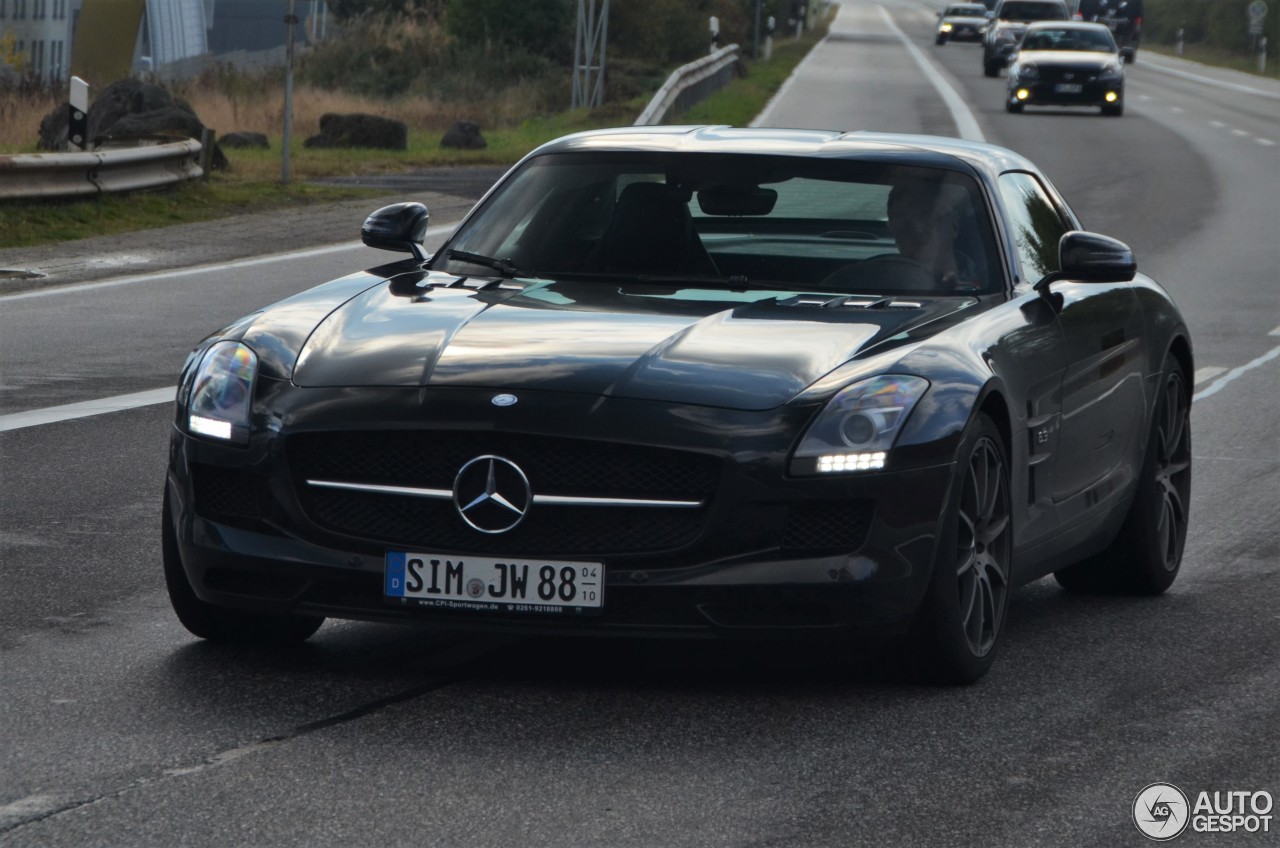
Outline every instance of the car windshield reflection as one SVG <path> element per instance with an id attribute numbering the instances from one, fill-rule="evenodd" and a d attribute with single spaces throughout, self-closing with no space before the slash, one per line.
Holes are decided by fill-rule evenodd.
<path id="1" fill-rule="evenodd" d="M 989 216 L 976 182 L 965 173 L 937 168 L 750 155 L 657 153 L 573 153 L 546 154 L 532 158 L 473 215 L 431 267 L 459 275 L 490 276 L 513 268 L 536 269 L 539 276 L 556 278 L 693 282 L 745 289 L 765 284 L 842 293 L 962 293 L 999 291 L 1001 284 Z M 501 257 L 501 263 L 477 261 L 476 257 Z"/>

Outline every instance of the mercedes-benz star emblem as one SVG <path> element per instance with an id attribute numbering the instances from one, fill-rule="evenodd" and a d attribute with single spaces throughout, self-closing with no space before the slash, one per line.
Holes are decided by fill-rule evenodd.
<path id="1" fill-rule="evenodd" d="M 513 406 L 519 400 L 515 395 L 507 393 L 503 393 L 491 397 L 491 403 L 496 406 L 501 407 Z"/>
<path id="2" fill-rule="evenodd" d="M 492 455 L 484 455 L 473 459 L 462 466 L 455 478 L 453 490 L 453 499 L 459 514 L 468 525 L 480 532 L 490 534 L 504 533 L 513 529 L 522 521 L 532 501 L 532 492 L 526 476 L 516 464 L 504 458 Z"/>

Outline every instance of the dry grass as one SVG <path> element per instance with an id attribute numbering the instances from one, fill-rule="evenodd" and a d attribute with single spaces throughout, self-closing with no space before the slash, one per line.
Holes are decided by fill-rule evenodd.
<path id="1" fill-rule="evenodd" d="M 67 98 L 64 93 L 42 92 L 30 93 L 11 90 L 0 91 L 0 151 L 14 152 L 34 150 L 39 134 L 40 120 Z"/>
<path id="2" fill-rule="evenodd" d="M 293 133 L 298 140 L 318 133 L 322 114 L 366 112 L 404 121 L 411 131 L 444 131 L 456 120 L 472 120 L 490 128 L 514 126 L 528 118 L 529 92 L 520 84 L 498 93 L 484 104 L 445 103 L 412 96 L 383 100 L 295 85 L 293 101 Z M 253 91 L 231 93 L 200 84 L 175 88 L 174 93 L 188 101 L 204 124 L 222 134 L 237 131 L 267 133 L 276 148 L 284 129 L 284 85 L 265 82 Z M 41 118 L 65 102 L 64 92 L 28 94 L 0 91 L 0 151 L 14 152 L 35 151 Z"/>

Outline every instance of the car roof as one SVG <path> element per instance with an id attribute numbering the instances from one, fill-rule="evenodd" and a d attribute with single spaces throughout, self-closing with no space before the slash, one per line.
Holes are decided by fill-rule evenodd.
<path id="1" fill-rule="evenodd" d="M 885 162 L 889 164 L 981 171 L 993 177 L 1006 170 L 1037 170 L 1031 162 L 1013 151 L 991 144 L 946 137 L 899 133 L 778 128 L 748 128 L 723 125 L 673 126 L 624 127 L 580 132 L 551 141 L 530 152 L 529 157 L 551 153 L 640 151 L 686 153 L 719 153 L 794 156 Z"/>

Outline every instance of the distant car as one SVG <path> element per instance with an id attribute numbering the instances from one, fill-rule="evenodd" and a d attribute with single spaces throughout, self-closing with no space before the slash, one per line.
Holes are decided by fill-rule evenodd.
<path id="1" fill-rule="evenodd" d="M 1131 63 L 1135 61 L 1140 41 L 1144 15 L 1143 8 L 1143 0 L 1082 0 L 1077 15 L 1081 20 L 1101 23 L 1107 26 L 1112 32 L 1125 63 Z"/>
<path id="2" fill-rule="evenodd" d="M 936 44 L 942 45 L 950 41 L 981 41 L 982 32 L 987 22 L 986 14 L 987 8 L 982 3 L 951 4 L 938 15 L 939 21 L 937 27 L 935 39 Z"/>
<path id="3" fill-rule="evenodd" d="M 179 377 L 163 502 L 162 563 L 177 618 L 199 638 L 253 645 L 305 640 L 330 616 L 512 635 L 818 640 L 816 650 L 849 650 L 864 634 L 901 633 L 935 680 L 970 683 L 989 668 L 1004 632 L 1012 589 L 1053 572 L 1068 590 L 1159 594 L 1173 583 L 1183 555 L 1191 481 L 1191 340 L 1178 308 L 1120 241 L 1087 231 L 1035 164 L 1004 147 L 925 136 L 711 126 L 622 128 L 569 135 L 530 152 L 469 213 L 433 256 L 425 253 L 426 207 L 404 202 L 374 212 L 361 229 L 365 244 L 406 254 L 396 261 L 325 283 L 231 322 L 195 345 Z M 565 642 L 546 645 L 548 668 L 576 661 Z"/>
<path id="4" fill-rule="evenodd" d="M 1012 113 L 1022 112 L 1026 105 L 1042 105 L 1100 107 L 1102 114 L 1109 116 L 1123 115 L 1125 74 L 1121 57 L 1110 30 L 1102 24 L 1068 21 L 1034 23 L 1028 27 L 1009 68 L 1006 110 Z"/>
<path id="5" fill-rule="evenodd" d="M 1030 22 L 1046 20 L 1053 21 L 1066 21 L 1071 17 L 1064 0 L 999 0 L 994 10 L 983 37 L 983 53 L 982 57 L 984 76 L 996 77 L 1005 66 Z"/>

